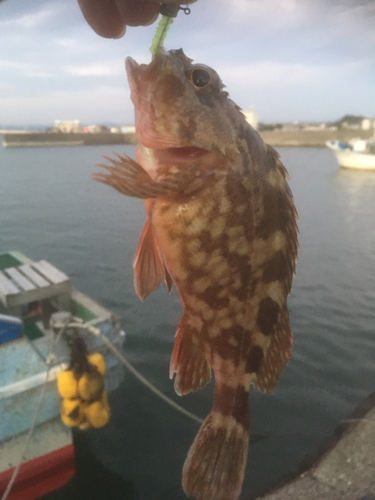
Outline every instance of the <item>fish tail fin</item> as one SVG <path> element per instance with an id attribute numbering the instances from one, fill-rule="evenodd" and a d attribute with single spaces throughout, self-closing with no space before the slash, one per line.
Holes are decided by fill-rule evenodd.
<path id="1" fill-rule="evenodd" d="M 170 379 L 176 373 L 174 385 L 175 390 L 178 395 L 185 395 L 192 391 L 196 391 L 206 386 L 211 378 L 211 369 L 207 359 L 206 345 L 200 339 L 201 337 L 197 329 L 190 326 L 185 316 L 183 316 L 180 321 L 177 329 L 175 342 L 170 365 Z"/>
<path id="2" fill-rule="evenodd" d="M 240 385 L 237 389 L 227 386 L 224 391 L 219 392 L 215 391 L 215 396 L 213 408 L 201 427 L 188 453 L 183 469 L 182 485 L 186 495 L 194 497 L 198 500 L 237 500 L 241 492 L 247 458 L 249 438 L 249 410 L 248 393 Z"/>

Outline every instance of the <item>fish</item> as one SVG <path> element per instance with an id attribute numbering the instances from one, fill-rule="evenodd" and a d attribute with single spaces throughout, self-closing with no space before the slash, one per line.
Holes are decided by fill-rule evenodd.
<path id="1" fill-rule="evenodd" d="M 214 371 L 215 385 L 212 409 L 204 421 L 188 453 L 182 472 L 182 485 L 186 495 L 201 500 L 237 500 L 242 489 L 248 452 L 249 434 L 249 392 L 251 384 L 264 393 L 272 392 L 291 355 L 293 344 L 287 304 L 294 274 L 298 248 L 297 214 L 286 171 L 277 152 L 263 141 L 258 133 L 246 120 L 240 108 L 230 98 L 217 72 L 207 65 L 195 64 L 181 49 L 168 51 L 162 47 L 149 64 L 139 64 L 131 58 L 126 58 L 126 68 L 135 114 L 135 125 L 137 138 L 136 161 L 127 156 L 105 157 L 110 163 L 98 165 L 105 169 L 93 175 L 94 179 L 111 186 L 122 194 L 143 199 L 147 216 L 133 262 L 135 291 L 142 300 L 165 281 L 169 291 L 174 283 L 182 302 L 183 310 L 177 329 L 170 365 L 170 374 L 177 394 L 184 395 L 205 387 Z"/>

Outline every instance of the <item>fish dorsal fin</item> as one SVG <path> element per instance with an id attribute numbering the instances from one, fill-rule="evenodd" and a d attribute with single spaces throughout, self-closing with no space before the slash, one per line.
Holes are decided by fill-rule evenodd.
<path id="1" fill-rule="evenodd" d="M 134 275 L 134 285 L 137 295 L 143 300 L 153 291 L 159 287 L 161 283 L 165 280 L 170 292 L 173 283 L 171 278 L 165 267 L 161 253 L 156 241 L 151 221 L 147 218 L 140 237 L 133 263 Z"/>

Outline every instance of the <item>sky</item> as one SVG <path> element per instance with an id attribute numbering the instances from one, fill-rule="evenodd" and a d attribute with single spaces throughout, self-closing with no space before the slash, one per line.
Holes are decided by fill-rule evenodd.
<path id="1" fill-rule="evenodd" d="M 164 45 L 168 49 L 182 48 L 195 62 L 209 65 L 219 73 L 232 99 L 244 110 L 252 106 L 262 123 L 336 121 L 346 114 L 375 117 L 375 0 L 199 0 L 191 6 L 190 16 L 180 12 L 170 29 Z M 149 49 L 157 26 L 128 28 L 124 37 L 117 40 L 105 39 L 96 34 L 84 20 L 76 0 L 2 0 L 0 6 L 0 128 L 30 126 L 37 123 L 51 126 L 56 119 L 67 120 L 79 119 L 84 125 L 111 123 L 129 125 L 134 123 L 134 113 L 124 67 L 124 59 L 129 55 L 139 62 L 149 63 L 151 56 Z"/>

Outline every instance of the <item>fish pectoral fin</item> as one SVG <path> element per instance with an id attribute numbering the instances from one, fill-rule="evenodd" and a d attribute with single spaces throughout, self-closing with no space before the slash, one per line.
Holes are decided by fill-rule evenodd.
<path id="1" fill-rule="evenodd" d="M 207 361 L 206 347 L 202 342 L 198 340 L 198 334 L 197 330 L 189 325 L 185 316 L 183 316 L 180 321 L 177 329 L 176 338 L 170 364 L 170 379 L 176 373 L 174 385 L 175 390 L 178 395 L 185 395 L 192 391 L 196 391 L 205 387 L 211 378 L 211 368 Z"/>
<path id="2" fill-rule="evenodd" d="M 152 198 L 169 194 L 178 190 L 180 183 L 172 179 L 166 179 L 156 183 L 143 168 L 134 160 L 127 156 L 116 155 L 118 159 L 112 159 L 105 156 L 104 158 L 112 163 L 112 165 L 98 164 L 97 166 L 107 170 L 107 174 L 100 172 L 92 175 L 92 179 L 111 186 L 124 195 L 145 199 Z"/>
<path id="3" fill-rule="evenodd" d="M 162 256 L 156 241 L 151 221 L 147 218 L 143 228 L 133 262 L 134 276 L 134 286 L 137 294 L 142 300 L 147 297 L 150 293 L 159 287 L 161 283 L 165 280 L 167 284 L 169 291 L 172 285 L 172 280 L 168 272 L 165 267 Z"/>

